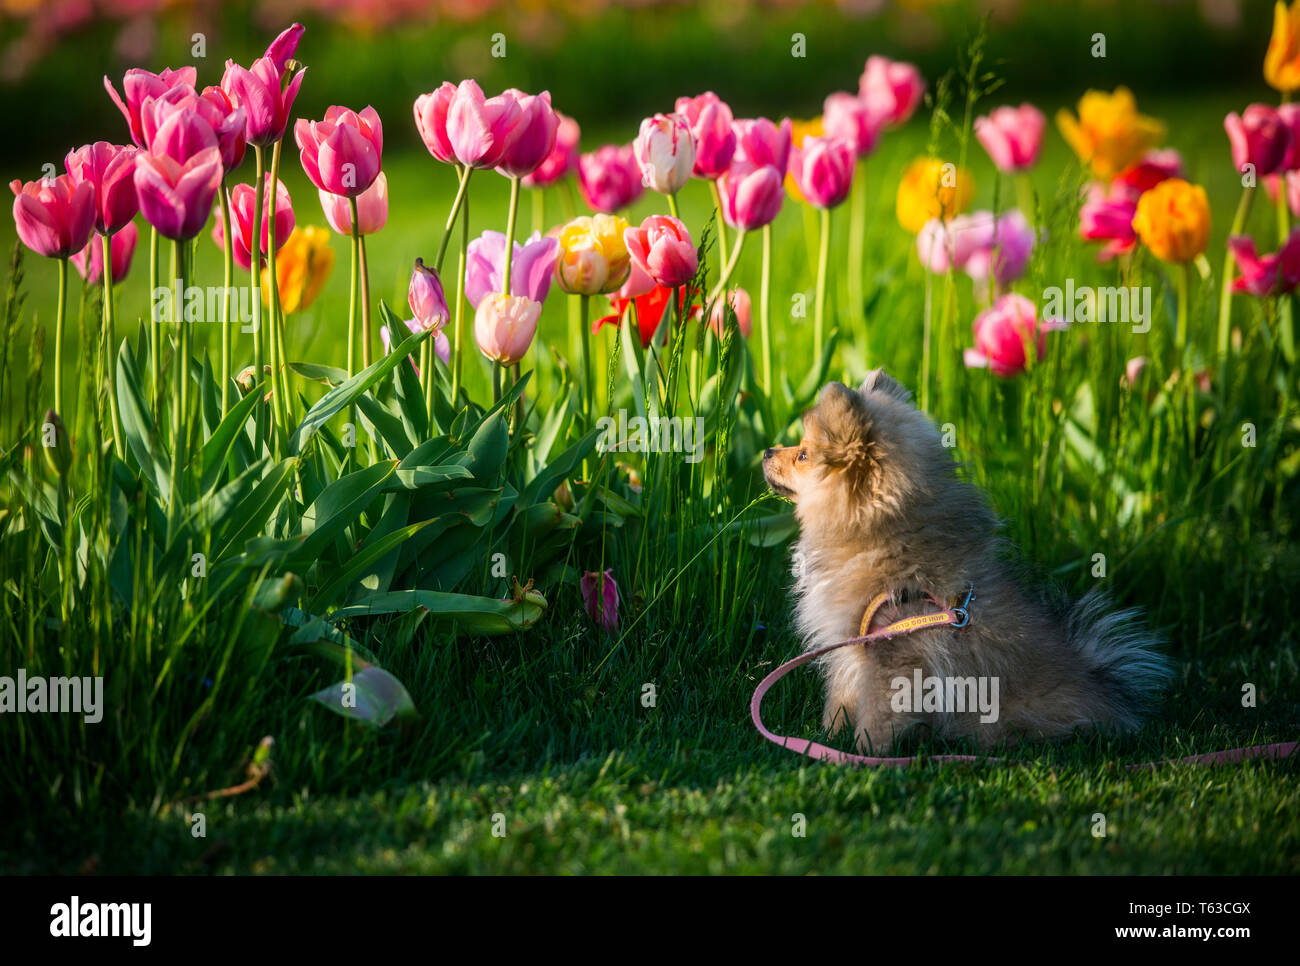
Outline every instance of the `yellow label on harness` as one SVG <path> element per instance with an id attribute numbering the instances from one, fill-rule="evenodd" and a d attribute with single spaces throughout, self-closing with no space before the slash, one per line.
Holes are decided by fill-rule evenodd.
<path id="1" fill-rule="evenodd" d="M 927 627 L 947 624 L 952 621 L 952 615 L 948 612 L 935 613 L 919 615 L 901 620 L 890 625 L 885 629 L 890 635 L 910 632 Z"/>

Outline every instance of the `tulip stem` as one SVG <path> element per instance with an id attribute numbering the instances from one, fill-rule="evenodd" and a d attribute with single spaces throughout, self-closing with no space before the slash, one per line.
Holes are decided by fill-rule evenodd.
<path id="1" fill-rule="evenodd" d="M 584 394 L 583 403 L 583 412 L 586 424 L 590 423 L 594 376 L 591 361 L 589 322 L 589 296 L 584 294 L 579 296 L 580 304 L 579 319 L 580 323 Z"/>
<path id="2" fill-rule="evenodd" d="M 233 243 L 229 201 L 224 178 L 219 192 L 220 198 L 223 235 L 225 242 L 223 307 L 221 335 L 221 404 L 223 416 L 230 411 L 229 395 L 231 380 L 230 359 L 232 342 L 230 319 L 234 267 L 233 260 Z"/>
<path id="3" fill-rule="evenodd" d="M 830 208 L 821 208 L 820 213 L 820 236 L 818 261 L 816 303 L 814 315 L 814 354 L 819 353 L 823 342 L 823 334 L 826 303 L 830 232 Z"/>
<path id="4" fill-rule="evenodd" d="M 160 365 L 161 343 L 161 325 L 154 296 L 159 286 L 159 236 L 156 228 L 151 228 L 150 245 L 150 281 L 151 323 L 150 328 L 151 342 L 150 365 L 155 420 L 160 415 L 161 409 Z"/>
<path id="5" fill-rule="evenodd" d="M 462 167 L 458 165 L 459 177 L 458 189 L 442 235 L 434 262 L 434 270 L 441 278 L 441 270 L 452 230 L 458 216 L 465 207 L 469 179 L 474 169 L 469 167 Z"/>
<path id="6" fill-rule="evenodd" d="M 727 284 L 737 265 L 742 252 L 747 234 L 745 230 L 741 229 L 738 234 L 736 244 L 730 255 L 727 263 L 723 270 L 719 279 L 709 294 L 705 304 L 712 304 L 725 289 Z"/>
<path id="7" fill-rule="evenodd" d="M 71 421 L 66 418 L 63 406 L 62 358 L 63 337 L 67 296 L 68 259 L 65 257 L 58 260 L 58 295 L 56 315 L 55 337 L 53 357 L 54 361 L 54 409 L 67 426 Z M 106 270 L 112 271 L 107 265 Z"/>
<path id="8" fill-rule="evenodd" d="M 513 248 L 515 235 L 520 188 L 520 179 L 516 177 L 511 177 L 510 197 L 503 260 L 503 276 L 502 293 L 508 297 L 511 293 L 511 281 L 513 262 Z"/>
<path id="9" fill-rule="evenodd" d="M 434 410 L 434 370 L 436 359 L 435 338 L 431 337 L 425 340 L 421 347 L 421 377 L 423 386 L 425 406 L 430 429 L 430 439 L 433 435 L 432 428 L 435 423 Z"/>
<path id="10" fill-rule="evenodd" d="M 351 256 L 347 353 L 347 371 L 350 378 L 356 375 L 355 360 L 355 350 L 357 339 L 357 307 L 359 260 L 359 235 L 357 229 L 357 207 L 355 199 L 349 199 L 351 219 Z M 348 423 L 352 426 L 355 434 L 356 420 L 356 406 L 354 402 L 349 407 Z"/>
<path id="11" fill-rule="evenodd" d="M 1189 292 L 1191 280 L 1192 263 L 1188 262 L 1179 266 L 1176 270 L 1177 310 L 1175 338 L 1175 342 L 1181 365 L 1183 352 L 1187 341 L 1188 313 Z"/>
<path id="12" fill-rule="evenodd" d="M 104 287 L 103 326 L 102 342 L 105 372 L 108 382 L 108 393 L 114 437 L 114 449 L 119 459 L 125 460 L 124 432 L 115 387 L 112 347 L 115 341 L 115 314 L 111 249 L 111 236 L 104 234 L 101 238 L 103 257 L 103 283 Z"/>
<path id="13" fill-rule="evenodd" d="M 454 355 L 452 378 L 452 402 L 453 410 L 458 409 L 461 382 L 464 328 L 465 281 L 468 245 L 469 241 L 469 206 L 467 197 L 463 202 L 463 216 L 461 220 L 461 239 L 456 284 L 454 331 L 455 340 L 451 350 Z"/>
<path id="14" fill-rule="evenodd" d="M 267 272 L 269 288 L 270 332 L 274 413 L 279 429 L 278 438 L 287 446 L 289 427 L 289 406 L 287 372 L 276 260 L 277 241 L 276 232 L 279 166 L 283 141 L 279 139 L 273 149 L 269 187 L 259 182 L 257 188 L 258 192 L 267 191 L 265 219 L 268 223 Z M 260 259 L 261 224 L 259 221 L 254 229 L 256 245 L 249 247 L 258 249 Z M 355 225 L 356 213 L 354 208 L 353 217 Z"/>
<path id="15" fill-rule="evenodd" d="M 531 193 L 531 220 L 532 230 L 540 234 L 545 235 L 544 226 L 545 216 L 544 212 L 545 202 L 544 188 L 538 186 Z"/>
<path id="16" fill-rule="evenodd" d="M 774 393 L 772 370 L 771 332 L 770 319 L 771 268 L 772 258 L 772 228 L 770 223 L 763 227 L 763 243 L 760 288 L 759 310 L 761 330 L 761 345 L 763 369 L 764 389 L 770 401 Z"/>
<path id="17" fill-rule="evenodd" d="M 717 215 L 720 269 L 725 268 L 727 260 L 727 236 L 725 219 L 723 213 L 723 205 L 721 193 L 717 178 L 710 182 L 715 202 L 715 208 Z"/>
<path id="18" fill-rule="evenodd" d="M 500 362 L 494 360 L 492 364 L 492 377 L 493 399 L 494 404 L 500 402 L 502 391 L 502 366 Z"/>
<path id="19" fill-rule="evenodd" d="M 370 337 L 370 292 L 368 276 L 367 249 L 364 236 L 359 236 L 361 299 L 361 349 L 363 370 L 371 365 Z"/>
<path id="20" fill-rule="evenodd" d="M 255 182 L 253 224 L 253 237 L 257 240 L 250 245 L 250 253 L 255 253 L 259 257 L 250 257 L 250 272 L 252 292 L 254 356 L 254 372 L 253 385 L 260 394 L 259 386 L 264 377 L 264 366 L 262 320 L 262 304 L 260 280 L 260 232 L 262 220 L 263 186 L 265 179 L 265 159 L 263 149 L 260 145 L 255 145 Z M 260 458 L 262 448 L 267 439 L 264 407 L 260 400 L 255 407 L 256 446 L 255 453 Z M 232 239 L 227 245 L 233 245 Z"/>
<path id="21" fill-rule="evenodd" d="M 676 196 L 676 192 L 667 194 L 667 198 L 671 216 L 680 220 Z"/>
<path id="22" fill-rule="evenodd" d="M 1225 253 L 1224 268 L 1222 274 L 1219 311 L 1217 349 L 1220 356 L 1226 356 L 1229 350 L 1232 285 L 1235 264 L 1230 246 Z M 1241 234 L 1248 216 L 1254 196 L 1254 185 L 1244 187 L 1229 233 L 1229 240 L 1235 235 Z"/>
<path id="23" fill-rule="evenodd" d="M 850 215 L 850 234 L 848 250 L 848 284 L 849 298 L 852 305 L 853 318 L 865 324 L 865 296 L 863 284 L 863 265 L 865 245 L 866 201 L 865 179 L 866 175 L 866 161 L 860 158 L 856 165 L 856 172 L 853 179 Z"/>

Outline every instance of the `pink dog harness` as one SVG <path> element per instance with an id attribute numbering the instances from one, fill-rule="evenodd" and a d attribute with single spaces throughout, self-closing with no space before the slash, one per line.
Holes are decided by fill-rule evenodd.
<path id="1" fill-rule="evenodd" d="M 869 630 L 872 620 L 891 596 L 887 591 L 877 595 L 866 608 L 859 630 L 860 636 L 805 653 L 783 664 L 767 675 L 757 686 L 750 703 L 751 718 L 757 730 L 764 738 L 787 749 L 814 759 L 843 764 L 870 766 L 905 767 L 924 761 L 943 763 L 1007 763 L 1007 759 L 970 755 L 938 755 L 925 757 L 877 757 L 847 753 L 810 740 L 778 735 L 770 731 L 762 722 L 760 710 L 763 697 L 774 684 L 791 671 L 836 649 L 860 644 L 865 645 L 925 629 L 948 625 L 957 630 L 970 622 L 968 607 L 975 596 L 972 588 L 961 605 L 944 608 L 934 597 L 929 598 L 942 609 L 892 622 L 873 632 Z M 1297 741 L 1232 749 L 1164 761 L 1130 765 L 1129 769 L 1153 769 L 1164 764 L 1216 764 L 1233 763 L 1257 758 L 1282 759 L 1290 757 L 1296 751 Z"/>

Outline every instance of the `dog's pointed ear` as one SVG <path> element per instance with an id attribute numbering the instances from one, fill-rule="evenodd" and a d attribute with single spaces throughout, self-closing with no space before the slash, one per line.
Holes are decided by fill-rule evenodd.
<path id="1" fill-rule="evenodd" d="M 820 394 L 817 405 L 804 419 L 817 439 L 816 447 L 820 460 L 828 466 L 839 469 L 860 470 L 864 476 L 869 472 L 871 460 L 871 416 L 863 397 L 843 384 L 838 382 L 828 384 Z"/>
<path id="2" fill-rule="evenodd" d="M 892 377 L 882 368 L 876 368 L 868 373 L 859 390 L 864 395 L 873 392 L 879 392 L 904 402 L 908 402 L 912 399 L 910 391 Z"/>

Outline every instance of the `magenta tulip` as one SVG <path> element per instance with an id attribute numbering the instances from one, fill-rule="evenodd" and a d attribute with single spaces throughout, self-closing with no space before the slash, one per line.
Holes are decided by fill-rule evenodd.
<path id="1" fill-rule="evenodd" d="M 300 119 L 295 123 L 294 136 L 300 150 L 302 165 L 309 178 L 318 189 L 350 198 L 357 197 L 373 184 L 381 169 L 383 140 L 381 119 L 371 106 L 358 113 L 341 106 L 328 107 L 323 121 L 316 122 Z"/>
<path id="2" fill-rule="evenodd" d="M 698 268 L 698 254 L 685 225 L 675 217 L 662 215 L 650 215 L 638 226 L 625 229 L 624 241 L 633 262 L 644 270 L 657 284 L 666 288 L 674 288 L 685 284 L 693 279 Z"/>
<path id="3" fill-rule="evenodd" d="M 1300 167 L 1300 104 L 1290 102 L 1280 105 L 1275 109 L 1279 119 L 1289 132 L 1288 147 L 1285 155 L 1277 171 L 1293 171 Z"/>
<path id="4" fill-rule="evenodd" d="M 848 195 L 854 174 L 855 156 L 852 142 L 845 138 L 826 136 L 820 137 L 808 136 L 801 145 L 791 150 L 789 171 L 800 191 L 809 203 L 819 208 L 832 208 L 842 203 Z"/>
<path id="5" fill-rule="evenodd" d="M 674 194 L 690 180 L 695 161 L 695 145 L 689 126 L 684 118 L 676 114 L 658 114 L 642 121 L 638 135 L 633 146 L 644 185 L 659 193 Z"/>
<path id="6" fill-rule="evenodd" d="M 717 182 L 722 201 L 722 214 L 728 225 L 745 230 L 760 228 L 772 222 L 781 210 L 785 194 L 782 173 L 770 165 L 754 168 L 744 165 L 734 164 Z"/>
<path id="7" fill-rule="evenodd" d="M 282 65 L 265 56 L 255 61 L 251 70 L 228 60 L 220 86 L 235 104 L 245 110 L 245 137 L 248 144 L 267 148 L 283 138 L 293 106 L 305 75 L 306 69 L 296 71 L 287 86 L 283 84 Z"/>
<path id="8" fill-rule="evenodd" d="M 974 123 L 974 133 L 998 169 L 1006 174 L 1028 170 L 1036 163 L 1042 144 L 1046 122 L 1045 115 L 1031 104 L 1025 103 L 1017 107 L 1005 106 L 995 109 L 988 116 L 978 117 Z"/>
<path id="9" fill-rule="evenodd" d="M 171 158 L 142 153 L 138 156 L 134 179 L 143 217 L 164 237 L 175 240 L 187 240 L 196 236 L 202 229 L 209 215 L 223 176 L 220 151 L 214 146 L 196 154 L 182 165 Z"/>
<path id="10" fill-rule="evenodd" d="M 1276 253 L 1259 256 L 1252 237 L 1239 235 L 1229 238 L 1227 246 L 1237 266 L 1239 277 L 1233 280 L 1232 289 L 1233 293 L 1245 293 L 1258 297 L 1283 295 L 1294 290 L 1300 282 L 1300 229 L 1293 230 L 1287 240 Z"/>
<path id="11" fill-rule="evenodd" d="M 844 138 L 850 141 L 857 157 L 866 157 L 874 151 L 887 117 L 878 113 L 862 98 L 846 92 L 838 92 L 826 97 L 823 108 L 823 127 L 826 136 Z"/>
<path id="12" fill-rule="evenodd" d="M 513 97 L 517 103 L 520 117 L 496 170 L 507 177 L 522 177 L 535 171 L 546 159 L 555 145 L 559 120 L 552 107 L 549 91 L 534 96 L 512 89 L 504 92 L 503 97 Z"/>
<path id="13" fill-rule="evenodd" d="M 111 235 L 129 224 L 139 210 L 138 200 L 133 178 L 138 149 L 100 141 L 80 148 L 66 155 L 65 165 L 74 182 L 89 182 L 95 193 L 95 229 L 102 234 Z"/>
<path id="14" fill-rule="evenodd" d="M 282 79 L 288 63 L 295 55 L 300 42 L 305 32 L 305 27 L 298 23 L 294 23 L 276 37 L 264 52 L 264 58 L 271 62 Z"/>
<path id="15" fill-rule="evenodd" d="M 506 366 L 513 365 L 521 360 L 528 350 L 534 337 L 543 306 L 525 297 L 493 293 L 484 297 L 476 310 L 474 332 L 476 344 L 485 357 Z"/>
<path id="16" fill-rule="evenodd" d="M 1100 262 L 1132 251 L 1138 239 L 1131 223 L 1135 215 L 1137 198 L 1123 186 L 1094 183 L 1088 187 L 1084 203 L 1080 209 L 1080 236 L 1083 240 L 1108 242 L 1097 256 Z"/>
<path id="17" fill-rule="evenodd" d="M 418 96 L 413 105 L 415 122 L 419 136 L 432 156 L 445 163 L 457 163 L 457 158 L 447 132 L 448 111 L 457 94 L 457 86 L 445 81 L 441 86 L 432 92 Z"/>
<path id="18" fill-rule="evenodd" d="M 449 320 L 450 316 L 445 293 L 440 279 L 436 271 L 425 266 L 422 259 L 416 258 L 408 289 L 408 304 L 419 327 L 440 333 Z"/>
<path id="19" fill-rule="evenodd" d="M 1263 177 L 1280 169 L 1291 147 L 1291 130 L 1273 108 L 1267 105 L 1257 103 L 1249 105 L 1241 116 L 1231 112 L 1224 118 L 1224 126 L 1228 136 L 1234 165 L 1238 172 L 1245 173 L 1249 164 L 1257 177 Z"/>
<path id="20" fill-rule="evenodd" d="M 110 237 L 110 251 L 112 280 L 115 285 L 123 281 L 128 273 L 138 238 L 138 231 L 134 223 L 129 223 Z M 103 255 L 101 239 L 93 236 L 86 247 L 71 257 L 71 262 L 86 282 L 92 285 L 99 283 L 103 276 Z"/>
<path id="21" fill-rule="evenodd" d="M 240 183 L 231 190 L 230 195 L 234 260 L 245 272 L 251 269 L 253 225 L 256 193 L 252 185 Z M 276 187 L 274 215 L 276 251 L 280 251 L 295 227 L 295 216 L 290 195 L 284 183 L 280 180 Z M 269 251 L 269 237 L 271 221 L 270 189 L 271 177 L 269 173 L 263 178 L 262 219 L 259 249 L 259 270 L 264 264 Z M 222 222 L 217 219 L 212 232 L 213 239 L 224 249 L 225 240 Z"/>
<path id="22" fill-rule="evenodd" d="M 463 165 L 479 169 L 496 167 L 505 157 L 511 146 L 521 119 L 521 108 L 518 99 L 512 95 L 500 95 L 488 99 L 474 80 L 465 80 L 457 87 L 455 95 L 447 106 L 446 123 L 447 139 L 457 160 Z"/>
<path id="23" fill-rule="evenodd" d="M 580 155 L 578 162 L 578 178 L 580 190 L 587 204 L 597 212 L 612 213 L 631 204 L 640 197 L 644 189 L 634 151 L 631 145 L 620 146 L 606 145 L 591 153 Z"/>
<path id="24" fill-rule="evenodd" d="M 204 89 L 199 98 L 206 104 L 211 115 L 209 119 L 217 136 L 225 172 L 229 173 L 241 164 L 246 150 L 246 113 L 243 108 L 235 104 L 226 92 L 219 86 L 209 86 Z"/>
<path id="25" fill-rule="evenodd" d="M 9 185 L 15 196 L 13 214 L 18 236 L 29 249 L 44 257 L 67 258 L 83 250 L 95 229 L 96 213 L 96 192 L 90 181 L 77 181 L 72 175 L 64 174 L 56 177 L 25 183 L 15 180 Z"/>
<path id="26" fill-rule="evenodd" d="M 104 77 L 104 85 L 111 98 L 127 121 L 132 140 L 136 147 L 144 148 L 147 143 L 144 136 L 141 121 L 141 111 L 146 101 L 160 96 L 170 89 L 179 85 L 193 88 L 197 79 L 197 69 L 190 66 L 174 70 L 166 68 L 159 74 L 137 68 L 126 71 L 123 81 L 124 100 L 118 94 L 108 77 Z"/>
<path id="27" fill-rule="evenodd" d="M 782 172 L 787 172 L 791 147 L 792 122 L 787 118 L 778 125 L 766 118 L 736 120 L 732 126 L 737 138 L 733 163 L 751 166 L 755 168 L 770 165 Z"/>
<path id="28" fill-rule="evenodd" d="M 444 364 L 448 364 L 450 360 L 450 341 L 445 332 L 439 331 L 432 339 L 435 354 Z M 381 325 L 380 330 L 380 339 L 385 356 L 392 350 L 392 339 L 387 325 Z M 424 330 L 418 321 L 414 319 L 403 320 L 403 323 L 412 334 Z M 408 358 L 418 377 L 419 369 L 412 354 Z"/>
<path id="29" fill-rule="evenodd" d="M 585 612 L 602 631 L 611 633 L 619 628 L 618 608 L 619 604 L 619 591 L 614 579 L 612 569 L 608 569 L 603 572 L 585 572 L 580 579 L 580 591 Z"/>
<path id="30" fill-rule="evenodd" d="M 675 105 L 675 113 L 685 119 L 694 141 L 695 148 L 694 175 L 711 180 L 716 179 L 726 172 L 732 161 L 736 148 L 736 136 L 733 126 L 734 119 L 730 107 L 711 91 L 692 98 L 679 96 Z"/>
<path id="31" fill-rule="evenodd" d="M 522 184 L 526 187 L 542 187 L 557 182 L 576 170 L 578 165 L 578 148 L 580 137 L 580 128 L 576 121 L 556 110 L 557 126 L 555 142 L 550 153 L 533 172 L 523 177 Z"/>
<path id="32" fill-rule="evenodd" d="M 991 212 L 978 212 L 970 217 L 986 216 L 991 228 L 982 244 L 965 254 L 962 270 L 976 282 L 986 282 L 991 275 L 998 285 L 1004 286 L 1023 276 L 1034 248 L 1036 236 L 1023 214 L 1014 208 L 1003 213 L 994 221 Z"/>
<path id="33" fill-rule="evenodd" d="M 381 172 L 371 186 L 356 199 L 358 211 L 358 235 L 374 234 L 385 226 L 388 215 L 388 188 L 386 174 Z M 350 237 L 352 233 L 352 221 L 349 199 L 318 189 L 319 197 L 326 220 L 332 230 L 342 235 Z"/>
<path id="34" fill-rule="evenodd" d="M 214 147 L 220 148 L 220 141 L 211 121 L 216 117 L 216 109 L 209 101 L 202 101 L 191 87 L 174 87 L 161 96 L 150 100 L 142 108 L 141 117 L 142 127 L 148 151 L 157 156 L 165 156 L 180 164 L 201 151 Z"/>
<path id="35" fill-rule="evenodd" d="M 511 295 L 525 296 L 533 302 L 544 303 L 554 277 L 554 269 L 560 246 L 558 238 L 544 237 L 535 231 L 524 244 L 514 241 L 511 274 Z M 487 231 L 469 244 L 466 266 L 465 295 L 470 304 L 476 309 L 483 298 L 490 293 L 502 291 L 505 243 L 505 235 L 495 231 Z"/>
<path id="36" fill-rule="evenodd" d="M 918 69 L 912 64 L 893 61 L 881 56 L 868 57 L 859 82 L 859 95 L 877 116 L 882 116 L 891 127 L 907 122 L 920 102 L 925 90 L 925 83 Z"/>
<path id="37" fill-rule="evenodd" d="M 1046 331 L 1063 327 L 1063 323 L 1039 322 L 1036 316 L 1036 306 L 1027 298 L 1018 294 L 1008 294 L 999 298 L 992 307 L 979 314 L 974 321 L 975 348 L 964 350 L 964 361 L 968 368 L 988 368 L 999 377 L 1008 378 L 1023 372 L 1028 365 L 1028 346 L 1034 345 L 1037 360 L 1041 360 L 1045 353 Z"/>

